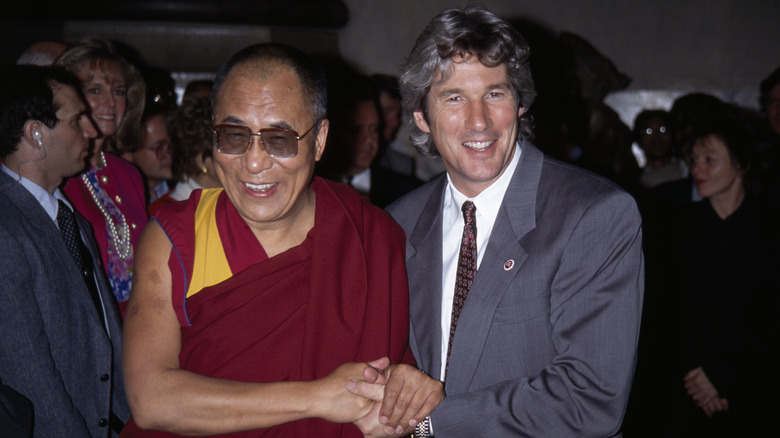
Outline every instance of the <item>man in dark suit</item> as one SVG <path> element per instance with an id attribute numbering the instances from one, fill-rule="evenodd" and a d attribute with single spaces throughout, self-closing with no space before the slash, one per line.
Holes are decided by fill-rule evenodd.
<path id="1" fill-rule="evenodd" d="M 462 437 L 552 436 L 557 437 L 619 436 L 633 376 L 642 303 L 644 274 L 639 213 L 631 196 L 606 179 L 547 157 L 532 144 L 528 111 L 535 94 L 528 63 L 529 47 L 512 27 L 484 9 L 444 10 L 422 33 L 402 70 L 401 85 L 405 108 L 414 117 L 412 139 L 420 153 L 441 158 L 447 172 L 387 208 L 406 232 L 411 324 L 410 345 L 420 368 L 433 378 L 444 382 L 446 397 L 416 429 L 415 436 Z M 383 371 L 388 379 L 379 416 L 390 429 L 408 427 L 430 392 L 416 389 L 424 383 L 424 374 L 410 367 L 390 366 Z M 358 382 L 352 390 L 358 392 L 375 388 Z"/>
<path id="2" fill-rule="evenodd" d="M 69 73 L 52 67 L 14 66 L 2 74 L 0 96 L 0 243 L 0 329 L 0 380 L 33 403 L 33 437 L 69 436 L 88 437 L 117 436 L 129 414 L 122 377 L 120 320 L 88 223 L 74 211 L 58 187 L 64 179 L 83 170 L 90 140 L 98 134 L 88 116 L 79 81 Z"/>
<path id="3" fill-rule="evenodd" d="M 317 174 L 332 180 L 347 183 L 377 206 L 383 208 L 412 190 L 422 185 L 422 181 L 414 177 L 380 165 L 378 159 L 386 145 L 381 138 L 384 124 L 378 93 L 368 78 L 361 75 L 353 75 L 338 80 L 331 84 L 328 112 L 330 127 L 326 153 L 316 167 Z"/>

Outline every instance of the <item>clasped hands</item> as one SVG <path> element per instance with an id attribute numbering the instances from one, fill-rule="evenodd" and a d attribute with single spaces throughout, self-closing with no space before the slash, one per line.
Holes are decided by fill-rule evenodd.
<path id="1" fill-rule="evenodd" d="M 402 364 L 391 364 L 387 356 L 367 363 L 363 371 L 363 380 L 349 379 L 346 384 L 347 390 L 353 394 L 361 396 L 373 401 L 370 411 L 366 415 L 354 422 L 366 437 L 402 436 L 411 434 L 418 423 L 423 421 L 444 398 L 443 383 L 410 366 Z"/>
<path id="2" fill-rule="evenodd" d="M 718 392 L 701 367 L 697 367 L 686 374 L 684 381 L 687 392 L 708 417 L 712 417 L 714 413 L 728 410 L 728 400 L 719 396 Z"/>

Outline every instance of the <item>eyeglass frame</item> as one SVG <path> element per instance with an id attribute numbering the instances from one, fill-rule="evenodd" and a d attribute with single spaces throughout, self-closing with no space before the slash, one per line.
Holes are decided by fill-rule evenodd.
<path id="1" fill-rule="evenodd" d="M 173 143 L 161 144 L 157 146 L 153 147 L 142 147 L 141 149 L 149 151 L 154 153 L 156 158 L 161 161 L 165 159 L 166 156 L 173 156 L 174 148 Z"/>
<path id="2" fill-rule="evenodd" d="M 316 127 L 319 125 L 320 121 L 318 120 L 307 130 L 303 134 L 299 135 L 297 131 L 288 129 L 276 128 L 263 128 L 256 132 L 252 132 L 251 128 L 242 125 L 224 124 L 218 124 L 213 127 L 212 132 L 214 135 L 215 146 L 219 152 L 228 155 L 233 155 L 237 156 L 242 155 L 251 147 L 253 141 L 252 137 L 256 136 L 260 137 L 260 144 L 268 155 L 277 158 L 293 158 L 298 155 L 298 143 Z M 293 136 L 296 140 L 296 149 L 295 154 L 288 156 L 278 156 L 271 153 L 267 150 L 262 140 L 263 133 L 269 133 L 271 132 L 283 132 L 293 134 Z M 250 135 L 249 140 L 241 153 L 234 153 L 224 152 L 219 145 L 217 129 L 223 127 L 235 128 L 247 131 Z"/>

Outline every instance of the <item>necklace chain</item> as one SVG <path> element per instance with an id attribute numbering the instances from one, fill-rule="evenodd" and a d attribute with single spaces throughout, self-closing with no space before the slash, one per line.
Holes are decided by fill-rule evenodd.
<path id="1" fill-rule="evenodd" d="M 113 218 L 100 200 L 96 189 L 85 172 L 81 177 L 93 200 L 104 217 L 108 226 L 111 237 L 111 241 L 114 245 L 120 259 L 125 260 L 128 258 L 132 250 L 130 234 L 130 228 L 123 213 L 117 209 L 120 219 L 119 224 L 115 224 Z M 103 167 L 101 168 L 106 168 L 106 161 L 103 152 L 100 152 L 100 161 Z M 96 175 L 96 184 L 100 184 L 99 183 Z"/>

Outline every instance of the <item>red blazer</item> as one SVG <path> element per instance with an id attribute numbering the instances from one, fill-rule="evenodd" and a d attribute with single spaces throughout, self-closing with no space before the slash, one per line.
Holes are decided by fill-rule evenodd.
<path id="1" fill-rule="evenodd" d="M 140 237 L 141 233 L 148 221 L 143 181 L 140 172 L 135 166 L 116 156 L 106 153 L 105 158 L 108 166 L 97 172 L 101 185 L 124 215 L 131 228 L 131 240 L 135 249 Z M 64 187 L 64 191 L 76 210 L 89 221 L 92 226 L 95 239 L 98 244 L 104 271 L 108 266 L 107 253 L 108 237 L 105 230 L 106 224 L 103 216 L 91 196 L 79 175 L 68 179 Z"/>

